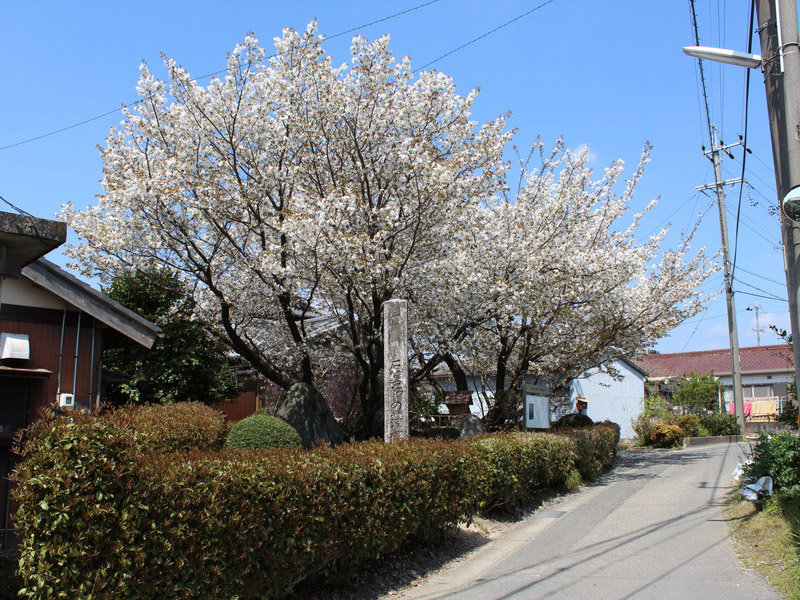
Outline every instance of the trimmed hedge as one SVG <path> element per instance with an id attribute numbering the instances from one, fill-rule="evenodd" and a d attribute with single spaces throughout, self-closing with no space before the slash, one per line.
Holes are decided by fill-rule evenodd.
<path id="1" fill-rule="evenodd" d="M 146 451 L 167 452 L 222 449 L 228 430 L 223 412 L 199 402 L 181 402 L 172 404 L 160 405 L 126 406 L 111 411 L 100 417 L 101 421 L 134 434 L 138 442 Z"/>
<path id="2" fill-rule="evenodd" d="M 594 482 L 604 470 L 612 465 L 618 448 L 620 437 L 620 425 L 607 421 L 596 423 L 594 427 L 582 427 L 567 429 L 563 429 L 558 432 L 575 440 L 576 456 L 575 465 L 583 479 Z"/>
<path id="3" fill-rule="evenodd" d="M 241 420 L 232 427 L 225 443 L 225 448 L 246 449 L 292 448 L 302 446 L 302 441 L 298 432 L 288 423 L 276 417 L 265 414 L 254 414 Z"/>
<path id="4" fill-rule="evenodd" d="M 86 598 L 280 598 L 304 580 L 344 578 L 363 562 L 386 555 L 410 543 L 427 541 L 440 535 L 442 530 L 472 519 L 480 510 L 518 504 L 547 489 L 563 487 L 584 456 L 593 456 L 606 467 L 613 459 L 611 447 L 619 432 L 608 425 L 561 434 L 502 434 L 449 442 L 425 440 L 388 444 L 372 442 L 306 451 L 300 449 L 207 451 L 188 453 L 144 452 L 139 435 L 106 419 L 75 415 L 42 420 L 31 427 L 17 475 L 15 497 L 20 506 L 15 518 L 20 534 L 20 573 L 25 583 L 23 595 L 29 598 L 81 597 Z"/>
<path id="5" fill-rule="evenodd" d="M 552 434 L 505 433 L 477 437 L 466 443 L 479 453 L 473 460 L 475 487 L 473 492 L 478 508 L 483 512 L 499 507 L 513 508 L 527 502 L 544 489 L 562 487 L 569 473 L 574 467 L 577 454 L 574 444 L 566 437 Z"/>

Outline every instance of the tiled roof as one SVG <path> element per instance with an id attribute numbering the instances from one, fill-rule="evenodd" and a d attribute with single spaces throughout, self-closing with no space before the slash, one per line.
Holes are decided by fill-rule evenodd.
<path id="1" fill-rule="evenodd" d="M 663 354 L 644 355 L 636 361 L 650 378 L 680 376 L 694 372 L 699 375 L 706 375 L 712 372 L 716 375 L 731 374 L 731 357 L 729 349 Z M 742 374 L 773 372 L 790 372 L 794 370 L 793 353 L 788 345 L 776 345 L 740 348 L 740 366 Z"/>

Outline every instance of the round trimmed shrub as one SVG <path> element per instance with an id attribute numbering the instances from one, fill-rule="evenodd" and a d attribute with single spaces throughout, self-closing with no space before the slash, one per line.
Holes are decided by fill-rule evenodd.
<path id="1" fill-rule="evenodd" d="M 237 423 L 232 427 L 225 444 L 226 448 L 243 449 L 261 449 L 295 447 L 301 447 L 301 438 L 297 431 L 290 425 L 279 418 L 264 414 L 253 414 Z"/>
<path id="2" fill-rule="evenodd" d="M 672 448 L 681 444 L 684 436 L 683 430 L 676 425 L 662 424 L 653 425 L 650 435 L 651 442 L 654 446 L 662 448 Z"/>
<path id="3" fill-rule="evenodd" d="M 678 416 L 673 423 L 681 428 L 687 437 L 698 437 L 700 434 L 701 421 L 699 416 L 692 414 L 686 414 Z"/>
<path id="4" fill-rule="evenodd" d="M 586 415 L 578 413 L 573 413 L 564 415 L 551 425 L 551 428 L 557 429 L 561 428 L 588 427 L 594 424 L 593 420 Z"/>

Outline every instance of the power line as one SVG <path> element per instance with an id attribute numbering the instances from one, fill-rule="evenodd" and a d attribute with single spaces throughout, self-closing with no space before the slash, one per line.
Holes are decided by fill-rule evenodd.
<path id="1" fill-rule="evenodd" d="M 702 91 L 705 108 L 706 117 L 709 139 L 712 140 L 711 120 L 706 83 L 702 59 L 698 58 L 697 63 L 699 68 Z M 695 45 L 700 47 L 699 31 L 697 23 L 697 18 L 694 0 L 690 0 L 690 7 L 692 24 L 693 28 Z"/>
<path id="2" fill-rule="evenodd" d="M 740 270 L 751 275 L 759 278 L 774 284 L 784 286 L 787 284 L 784 282 L 779 282 L 769 278 L 762 275 L 757 274 L 740 267 Z"/>
<path id="3" fill-rule="evenodd" d="M 347 30 L 343 31 L 331 36 L 326 37 L 326 40 L 334 39 L 342 36 L 379 23 L 384 22 L 420 9 L 434 4 L 442 0 L 430 0 L 430 1 L 379 19 L 370 22 Z"/>
<path id="4" fill-rule="evenodd" d="M 743 155 L 742 156 L 742 166 L 740 178 L 738 201 L 737 205 L 736 222 L 734 242 L 734 257 L 732 267 L 732 275 L 736 275 L 735 274 L 738 251 L 739 221 L 741 213 L 741 203 L 744 186 L 745 168 L 748 152 L 747 143 L 749 103 L 750 77 L 750 69 L 745 69 L 746 73 L 745 90 L 744 119 L 744 134 L 742 140 Z M 748 40 L 747 50 L 748 54 L 752 54 L 752 42 L 754 22 L 755 0 L 753 0 L 750 5 Z"/>
<path id="5" fill-rule="evenodd" d="M 740 279 L 736 280 L 741 284 L 758 291 L 763 293 L 768 295 L 764 297 L 784 302 L 788 302 L 788 300 L 775 295 L 770 292 L 746 282 Z M 737 291 L 737 293 L 741 293 L 750 295 L 754 295 L 743 291 Z"/>
<path id="6" fill-rule="evenodd" d="M 539 10 L 555 1 L 556 0 L 547 0 L 537 6 L 486 32 L 478 36 L 456 48 L 430 61 L 421 67 L 414 70 L 414 73 L 418 72 L 447 57 L 486 37 L 507 26 Z"/>
<path id="7" fill-rule="evenodd" d="M 21 214 L 27 216 L 31 218 L 35 218 L 33 215 L 15 205 L 2 196 L 0 194 L 0 200 Z"/>
<path id="8" fill-rule="evenodd" d="M 766 295 L 756 294 L 744 291 L 737 291 L 736 293 L 750 296 L 755 297 L 776 300 L 788 303 L 788 300 L 771 295 Z"/>
<path id="9" fill-rule="evenodd" d="M 122 108 L 117 108 L 95 116 L 49 132 L 0 147 L 0 151 L 16 147 L 33 142 L 76 128 L 119 112 Z M 390 20 L 440 2 L 442 0 L 430 0 L 413 7 L 393 14 L 326 37 L 328 41 L 367 27 Z M 228 70 L 224 69 L 190 79 L 196 81 L 224 73 Z M 130 106 L 135 106 L 148 98 L 142 98 L 130 103 Z M 267 58 L 273 58 L 281 53 L 277 53 Z M 548 0 L 551 2 L 555 0 Z"/>

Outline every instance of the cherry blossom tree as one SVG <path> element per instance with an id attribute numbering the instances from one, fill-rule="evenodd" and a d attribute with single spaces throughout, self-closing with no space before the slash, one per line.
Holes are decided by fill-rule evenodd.
<path id="1" fill-rule="evenodd" d="M 285 28 L 270 58 L 251 35 L 229 55 L 226 75 L 202 86 L 172 59 L 165 59 L 169 79 L 160 81 L 143 64 L 138 86 L 142 101 L 129 109 L 102 149 L 104 191 L 97 204 L 79 212 L 67 204 L 61 214 L 85 241 L 69 250 L 85 272 L 109 278 L 121 270 L 170 269 L 190 292 L 195 315 L 270 381 L 284 390 L 299 382 L 315 387 L 340 364 L 356 364 L 363 438 L 381 432 L 382 365 L 381 306 L 387 299 L 409 300 L 416 382 L 444 361 L 465 386 L 465 372 L 494 373 L 498 389 L 495 420 L 503 421 L 518 405 L 514 392 L 526 374 L 543 375 L 556 382 L 615 357 L 633 355 L 703 306 L 704 298 L 696 289 L 712 269 L 702 252 L 692 257 L 687 242 L 675 250 L 662 251 L 664 231 L 641 243 L 634 236 L 642 215 L 627 216 L 643 163 L 619 194 L 622 163 L 615 163 L 594 181 L 584 153 L 569 152 L 560 142 L 549 155 L 536 144 L 540 165 L 524 172 L 515 196 L 508 196 L 503 152 L 510 139 L 503 116 L 480 126 L 470 115 L 477 91 L 459 97 L 451 79 L 438 72 L 412 73 L 409 59 L 395 60 L 386 36 L 372 42 L 355 36 L 350 63 L 334 67 L 312 22 L 304 33 Z"/>
<path id="2" fill-rule="evenodd" d="M 443 360 L 448 364 L 460 389 L 466 389 L 466 375 L 493 374 L 497 392 L 488 418 L 497 426 L 518 420 L 521 406 L 519 390 L 525 375 L 541 375 L 555 388 L 592 367 L 607 368 L 616 358 L 636 356 L 685 319 L 701 311 L 708 297 L 697 288 L 717 268 L 702 250 L 693 255 L 689 245 L 693 232 L 686 235 L 677 249 L 663 249 L 666 228 L 641 242 L 635 236 L 642 217 L 654 207 L 653 202 L 640 214 L 629 215 L 634 191 L 648 157 L 650 147 L 646 147 L 639 165 L 630 180 L 621 185 L 622 161 L 615 162 L 595 181 L 587 164 L 588 150 L 574 153 L 559 142 L 548 155 L 539 142 L 522 166 L 522 184 L 514 198 L 474 207 L 473 225 L 462 232 L 459 249 L 442 267 L 443 277 L 453 284 L 447 305 L 429 300 L 418 307 L 419 322 L 414 329 L 418 362 L 429 366 Z M 540 166 L 530 171 L 527 167 L 534 155 L 539 157 Z"/>
<path id="3" fill-rule="evenodd" d="M 358 36 L 353 39 L 351 64 L 336 67 L 324 53 L 313 22 L 303 34 L 288 28 L 275 41 L 276 54 L 269 58 L 251 35 L 229 55 L 226 76 L 202 86 L 171 58 L 165 60 L 169 81 L 158 80 L 143 64 L 138 89 L 143 100 L 124 112 L 125 121 L 109 135 L 104 150 L 103 192 L 98 204 L 80 212 L 67 205 L 61 214 L 86 242 L 70 250 L 85 271 L 109 278 L 120 269 L 164 267 L 178 274 L 190 287 L 197 315 L 270 381 L 287 390 L 295 381 L 311 385 L 333 342 L 349 349 L 362 371 L 360 391 L 365 436 L 380 430 L 381 304 L 390 298 L 423 296 L 419 290 L 438 278 L 431 270 L 447 252 L 447 241 L 464 224 L 475 203 L 491 197 L 502 188 L 506 166 L 501 156 L 508 138 L 503 117 L 479 127 L 469 116 L 477 91 L 460 98 L 450 78 L 435 72 L 412 73 L 409 60 L 394 60 L 387 36 L 370 43 Z"/>

